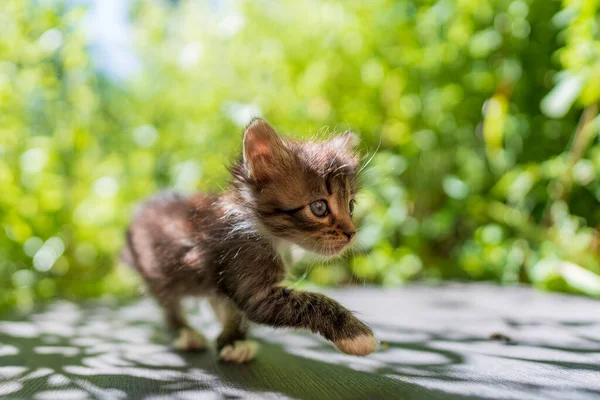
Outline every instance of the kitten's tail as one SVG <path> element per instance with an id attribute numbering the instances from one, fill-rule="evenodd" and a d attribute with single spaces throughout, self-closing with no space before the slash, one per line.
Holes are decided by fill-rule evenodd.
<path id="1" fill-rule="evenodd" d="M 126 233 L 126 243 L 121 253 L 120 258 L 121 262 L 122 262 L 133 268 L 137 268 L 137 258 L 133 246 L 131 229 L 128 229 Z"/>

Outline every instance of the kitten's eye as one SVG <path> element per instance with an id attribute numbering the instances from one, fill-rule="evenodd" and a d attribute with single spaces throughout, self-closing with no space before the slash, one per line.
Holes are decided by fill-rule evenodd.
<path id="1" fill-rule="evenodd" d="M 350 200 L 349 205 L 350 216 L 352 216 L 354 211 L 355 201 L 356 200 Z"/>
<path id="2" fill-rule="evenodd" d="M 311 211 L 312 211 L 314 215 L 318 217 L 322 217 L 326 215 L 328 211 L 327 203 L 323 200 L 318 200 L 310 204 Z"/>

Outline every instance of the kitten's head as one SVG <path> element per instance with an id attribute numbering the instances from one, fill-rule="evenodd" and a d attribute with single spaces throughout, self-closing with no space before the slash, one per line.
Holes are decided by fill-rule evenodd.
<path id="1" fill-rule="evenodd" d="M 352 151 L 357 139 L 350 131 L 325 142 L 303 142 L 285 139 L 278 135 L 270 125 L 262 120 L 256 119 L 245 129 L 243 143 L 243 160 L 232 169 L 235 185 L 238 189 L 246 206 L 250 208 L 261 227 L 271 236 L 289 241 L 307 250 L 326 256 L 338 255 L 353 242 L 356 231 L 352 218 L 357 181 L 358 156 Z"/>

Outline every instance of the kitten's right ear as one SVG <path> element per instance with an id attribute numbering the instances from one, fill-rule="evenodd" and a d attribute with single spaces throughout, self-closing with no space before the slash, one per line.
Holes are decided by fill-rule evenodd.
<path id="1" fill-rule="evenodd" d="M 243 153 L 244 161 L 248 167 L 252 178 L 259 181 L 264 180 L 268 180 L 277 170 L 277 168 L 286 163 L 290 155 L 286 146 L 282 140 L 271 126 L 265 121 L 261 119 L 254 119 L 248 126 L 244 132 L 243 145 Z"/>
<path id="2" fill-rule="evenodd" d="M 358 144 L 359 140 L 358 136 L 354 133 L 348 130 L 344 134 L 335 137 L 329 141 L 329 144 L 336 148 L 343 149 L 349 151 L 353 151 L 357 144 Z"/>

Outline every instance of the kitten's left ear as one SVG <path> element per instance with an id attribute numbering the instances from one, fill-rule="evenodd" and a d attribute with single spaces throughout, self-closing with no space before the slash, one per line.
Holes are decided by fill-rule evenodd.
<path id="1" fill-rule="evenodd" d="M 285 144 L 272 127 L 265 121 L 261 119 L 255 119 L 249 124 L 244 133 L 243 144 L 243 152 L 244 162 L 248 165 L 251 177 L 259 181 L 264 181 L 269 179 L 276 175 L 278 170 L 289 164 L 290 155 Z"/>
<path id="2" fill-rule="evenodd" d="M 354 150 L 355 146 L 358 144 L 359 140 L 358 136 L 354 133 L 348 130 L 344 134 L 337 136 L 328 142 L 334 147 L 350 151 Z"/>

